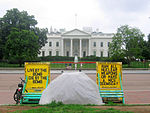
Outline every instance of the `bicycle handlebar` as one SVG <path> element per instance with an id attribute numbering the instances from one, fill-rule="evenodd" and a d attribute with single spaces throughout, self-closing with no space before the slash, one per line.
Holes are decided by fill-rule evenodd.
<path id="1" fill-rule="evenodd" d="M 21 81 L 25 83 L 26 83 L 25 80 L 23 80 L 20 76 Z"/>

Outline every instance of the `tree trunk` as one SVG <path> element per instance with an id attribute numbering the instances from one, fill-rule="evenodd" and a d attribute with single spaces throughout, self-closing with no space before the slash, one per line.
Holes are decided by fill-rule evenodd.
<path id="1" fill-rule="evenodd" d="M 22 65 L 22 60 L 19 60 L 19 67 L 23 66 Z"/>
<path id="2" fill-rule="evenodd" d="M 19 63 L 19 67 L 23 66 L 22 65 L 22 63 Z"/>
<path id="3" fill-rule="evenodd" d="M 131 64 L 130 66 L 131 62 L 130 58 L 127 57 L 128 68 L 129 67 L 131 67 Z"/>

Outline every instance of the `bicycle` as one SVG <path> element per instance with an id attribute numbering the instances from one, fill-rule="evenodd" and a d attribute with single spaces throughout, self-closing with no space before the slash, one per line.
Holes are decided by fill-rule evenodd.
<path id="1" fill-rule="evenodd" d="M 19 104 L 21 99 L 22 99 L 22 95 L 23 87 L 23 83 L 26 83 L 25 80 L 23 80 L 20 76 L 21 81 L 22 82 L 18 84 L 18 88 L 16 90 L 16 92 L 15 92 L 13 97 L 16 102 L 16 104 Z M 25 88 L 26 92 L 29 92 L 26 90 Z"/>

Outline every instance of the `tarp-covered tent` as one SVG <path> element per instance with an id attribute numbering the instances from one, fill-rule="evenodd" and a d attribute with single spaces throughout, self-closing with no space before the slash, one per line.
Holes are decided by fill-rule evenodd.
<path id="1" fill-rule="evenodd" d="M 102 99 L 100 96 L 97 84 L 84 73 L 82 72 L 67 72 L 69 73 L 64 73 L 59 76 L 50 83 L 47 88 L 43 91 L 39 104 L 48 104 L 55 100 L 57 102 L 61 101 L 62 102 L 65 104 L 93 104 L 100 105 L 104 103 L 102 103 Z"/>

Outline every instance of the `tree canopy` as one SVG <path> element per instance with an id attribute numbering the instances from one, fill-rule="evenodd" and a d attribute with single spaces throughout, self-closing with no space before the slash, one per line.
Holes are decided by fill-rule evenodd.
<path id="1" fill-rule="evenodd" d="M 43 47 L 43 45 L 44 47 L 47 42 L 47 37 L 48 29 L 46 27 L 45 29 L 43 28 L 41 29 L 37 27 L 34 29 L 33 30 L 36 36 L 37 34 L 38 38 L 39 36 L 38 43 L 41 49 Z"/>
<path id="2" fill-rule="evenodd" d="M 31 35 L 26 35 L 29 36 L 31 39 L 31 36 L 37 36 L 38 41 L 37 45 L 40 46 L 36 49 L 34 49 L 34 51 L 39 52 L 39 49 L 47 43 L 47 35 L 48 30 L 44 28 L 41 29 L 41 28 L 36 27 L 37 21 L 34 17 L 33 15 L 29 15 L 26 11 L 20 11 L 16 8 L 14 8 L 10 10 L 7 10 L 7 13 L 1 18 L 0 19 L 0 59 L 7 58 L 6 56 L 5 58 L 6 52 L 5 54 L 6 50 L 8 52 L 6 48 L 7 45 L 5 44 L 8 44 L 8 40 L 10 43 L 11 38 L 18 38 L 18 40 L 23 41 L 19 39 L 20 35 L 19 33 L 24 33 L 25 31 L 29 33 Z M 16 46 L 15 50 L 18 51 L 17 49 L 19 49 L 23 51 L 23 48 L 16 48 L 18 47 L 18 43 L 15 43 L 14 46 Z M 35 43 L 28 41 L 27 42 L 32 44 L 33 47 Z M 18 35 L 15 37 L 16 36 L 12 34 L 17 34 L 18 31 L 19 36 Z M 28 39 L 21 37 L 25 40 L 29 40 Z M 25 45 L 22 43 L 26 42 L 24 41 L 20 44 Z M 14 31 L 15 28 L 17 31 Z M 28 45 L 29 49 L 32 49 L 29 47 Z M 10 54 L 13 55 L 15 54 Z"/>
<path id="3" fill-rule="evenodd" d="M 39 49 L 38 42 L 38 36 L 35 35 L 34 32 L 26 30 L 21 30 L 21 31 L 17 29 L 13 29 L 10 33 L 7 40 L 5 47 L 5 57 L 11 62 L 16 61 L 17 58 L 17 60 L 20 65 L 20 67 L 22 63 L 27 60 L 31 60 L 35 58 L 36 58 L 36 57 L 38 53 L 37 49 L 38 50 Z"/>
<path id="4" fill-rule="evenodd" d="M 144 45 L 142 55 L 143 53 L 143 57 L 147 60 L 149 60 L 150 58 L 150 33 L 148 36 L 148 41 L 144 41 Z"/>
<path id="5" fill-rule="evenodd" d="M 109 49 L 110 55 L 113 59 L 117 60 L 118 58 L 118 60 L 122 58 L 126 58 L 129 64 L 131 60 L 138 59 L 142 57 L 142 53 L 143 49 L 142 49 L 144 42 L 144 38 L 143 40 L 144 35 L 139 29 L 130 27 L 131 26 L 125 25 L 117 29 L 117 33 L 115 34 L 114 35 L 113 40 L 112 38 L 112 43 L 110 45 Z"/>

